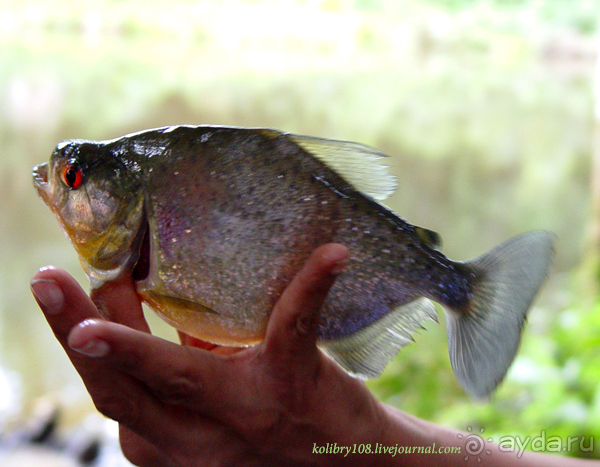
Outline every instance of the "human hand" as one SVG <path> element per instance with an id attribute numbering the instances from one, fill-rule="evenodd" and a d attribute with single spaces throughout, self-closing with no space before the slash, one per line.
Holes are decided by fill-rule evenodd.
<path id="1" fill-rule="evenodd" d="M 264 341 L 258 345 L 235 352 L 218 346 L 211 351 L 172 343 L 151 335 L 143 316 L 139 299 L 129 278 L 96 291 L 90 299 L 72 277 L 62 270 L 51 268 L 42 269 L 32 280 L 32 290 L 54 333 L 82 378 L 98 410 L 121 424 L 121 443 L 125 456 L 139 466 L 275 465 L 374 465 L 375 456 L 313 454 L 313 448 L 332 443 L 343 446 L 378 442 L 386 427 L 386 411 L 361 381 L 351 377 L 317 349 L 315 343 L 319 310 L 348 254 L 345 246 L 330 244 L 316 250 L 285 291 L 273 310 Z"/>

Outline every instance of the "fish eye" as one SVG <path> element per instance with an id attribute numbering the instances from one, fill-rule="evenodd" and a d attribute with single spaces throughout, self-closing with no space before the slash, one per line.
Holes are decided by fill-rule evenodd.
<path id="1" fill-rule="evenodd" d="M 78 189 L 81 185 L 83 181 L 83 173 L 81 168 L 79 164 L 75 161 L 69 161 L 63 169 L 62 174 L 62 180 L 65 185 L 70 189 L 74 190 Z"/>

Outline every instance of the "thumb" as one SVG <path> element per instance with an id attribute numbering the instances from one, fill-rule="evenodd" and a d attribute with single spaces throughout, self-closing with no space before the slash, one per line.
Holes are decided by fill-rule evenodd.
<path id="1" fill-rule="evenodd" d="M 305 361 L 318 353 L 315 345 L 318 334 L 318 328 L 319 312 L 338 274 L 342 272 L 347 263 L 348 255 L 348 249 L 341 244 L 327 244 L 315 250 L 302 268 L 285 290 L 275 306 L 268 324 L 264 344 L 266 354 L 272 356 L 280 362 L 287 362 L 291 359 L 297 359 Z"/>

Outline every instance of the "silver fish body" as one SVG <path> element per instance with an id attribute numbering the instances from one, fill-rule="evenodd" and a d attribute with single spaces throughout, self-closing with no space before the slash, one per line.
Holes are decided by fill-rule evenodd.
<path id="1" fill-rule="evenodd" d="M 223 345 L 252 345 L 263 338 L 270 311 L 289 282 L 315 248 L 330 241 L 345 244 L 350 250 L 349 265 L 336 281 L 322 309 L 319 323 L 320 347 L 348 371 L 360 377 L 377 376 L 400 348 L 411 340 L 411 332 L 427 318 L 436 318 L 431 299 L 441 304 L 447 312 L 451 360 L 460 383 L 474 396 L 486 396 L 500 382 L 516 353 L 526 313 L 547 272 L 552 250 L 552 235 L 546 232 L 531 232 L 506 243 L 484 256 L 468 263 L 453 262 L 436 249 L 436 234 L 408 223 L 372 198 L 384 198 L 392 189 L 394 181 L 381 170 L 378 151 L 361 145 L 280 133 L 273 130 L 202 126 L 182 126 L 150 130 L 105 142 L 71 141 L 59 144 L 48 166 L 34 168 L 34 179 L 41 196 L 52 209 L 75 246 L 94 288 L 125 274 L 134 274 L 138 292 L 164 319 L 190 335 Z"/>

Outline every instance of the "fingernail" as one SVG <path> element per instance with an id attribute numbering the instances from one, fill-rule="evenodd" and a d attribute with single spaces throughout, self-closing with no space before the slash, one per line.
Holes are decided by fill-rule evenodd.
<path id="1" fill-rule="evenodd" d="M 106 356 L 110 351 L 110 345 L 105 341 L 96 337 L 89 338 L 89 332 L 85 330 L 95 327 L 97 323 L 95 320 L 84 320 L 71 330 L 67 339 L 69 347 L 77 352 L 87 356 L 97 358 Z"/>
<path id="2" fill-rule="evenodd" d="M 51 315 L 58 314 L 61 310 L 64 303 L 64 295 L 61 289 L 58 285 L 56 281 L 49 279 L 33 279 L 30 283 L 31 289 L 35 297 L 43 306 L 45 313 Z"/>
<path id="3" fill-rule="evenodd" d="M 108 343 L 98 338 L 94 338 L 89 341 L 81 346 L 77 347 L 71 345 L 71 348 L 81 354 L 91 357 L 97 358 L 104 357 L 108 355 L 110 351 L 110 347 Z"/>

